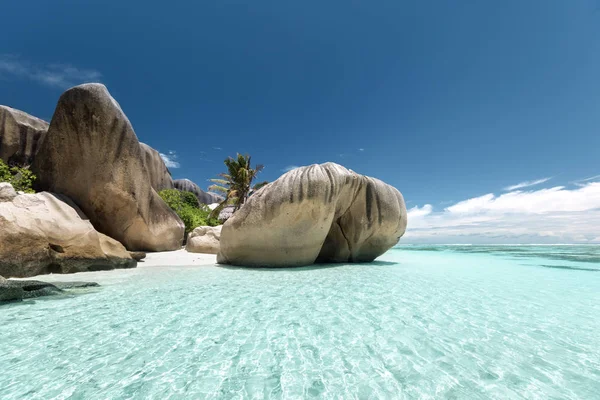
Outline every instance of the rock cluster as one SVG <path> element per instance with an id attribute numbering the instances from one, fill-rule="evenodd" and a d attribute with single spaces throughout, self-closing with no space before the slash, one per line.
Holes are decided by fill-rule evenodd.
<path id="1" fill-rule="evenodd" d="M 136 266 L 136 262 L 121 243 L 95 230 L 91 223 L 77 206 L 65 196 L 46 192 L 18 195 L 13 191 L 8 195 L 13 187 L 5 183 L 0 185 L 0 250 L 0 275 L 7 277 L 27 277 L 50 273 L 68 273 L 121 268 L 131 268 Z"/>
<path id="2" fill-rule="evenodd" d="M 357 174 L 337 164 L 327 163 L 298 168 L 285 174 L 278 179 L 254 193 L 242 208 L 233 215 L 223 226 L 220 240 L 219 263 L 246 266 L 284 267 L 301 266 L 324 262 L 370 262 L 395 245 L 404 233 L 407 225 L 407 212 L 403 198 L 399 191 L 379 180 Z"/>
<path id="3" fill-rule="evenodd" d="M 97 230 L 119 241 L 132 251 L 162 251 L 179 249 L 183 241 L 184 224 L 164 202 L 152 187 L 143 152 L 134 130 L 118 103 L 112 98 L 103 84 L 85 84 L 67 90 L 59 99 L 51 124 L 31 167 L 37 178 L 36 189 L 62 194 L 73 200 L 83 211 Z"/>

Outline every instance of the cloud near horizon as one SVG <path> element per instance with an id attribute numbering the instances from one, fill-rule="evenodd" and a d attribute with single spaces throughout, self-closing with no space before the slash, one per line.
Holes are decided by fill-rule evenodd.
<path id="1" fill-rule="evenodd" d="M 408 210 L 408 229 L 401 242 L 414 243 L 600 243 L 600 182 L 591 182 L 575 189 L 567 189 L 563 186 L 531 191 L 514 191 L 497 196 L 492 193 L 458 202 L 436 213 L 430 204 Z"/>
<path id="2" fill-rule="evenodd" d="M 19 57 L 10 55 L 0 55 L 0 78 L 5 77 L 10 77 L 22 79 L 27 79 L 52 87 L 64 89 L 84 83 L 99 82 L 102 75 L 99 71 L 94 70 L 82 69 L 66 64 L 60 64 L 56 63 L 43 65 L 36 65 L 20 59 Z"/>
<path id="3" fill-rule="evenodd" d="M 553 178 L 550 177 L 540 179 L 531 181 L 526 181 L 510 186 L 504 188 L 505 191 L 511 191 L 537 185 L 544 183 Z"/>
<path id="4" fill-rule="evenodd" d="M 167 155 L 166 154 L 159 152 L 160 157 L 163 159 L 167 168 L 180 168 L 180 163 L 176 161 L 177 157 L 177 153 L 173 150 L 169 150 Z"/>

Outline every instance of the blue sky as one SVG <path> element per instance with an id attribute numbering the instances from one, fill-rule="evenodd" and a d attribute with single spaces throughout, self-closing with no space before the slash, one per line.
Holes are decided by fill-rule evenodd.
<path id="1" fill-rule="evenodd" d="M 180 168 L 171 168 L 174 178 L 189 178 L 206 188 L 208 179 L 221 171 L 223 158 L 245 151 L 267 166 L 261 178 L 274 180 L 288 167 L 332 160 L 356 171 L 382 179 L 402 191 L 412 212 L 406 241 L 474 241 L 513 242 L 600 241 L 594 218 L 600 205 L 600 176 L 600 163 L 600 0 L 418 1 L 197 1 L 56 1 L 36 0 L 3 4 L 0 51 L 0 102 L 49 120 L 61 91 L 74 84 L 92 81 L 104 82 L 128 115 L 140 139 L 170 157 Z M 536 210 L 522 206 L 540 201 Z M 523 182 L 538 183 L 507 190 Z M 472 216 L 489 218 L 472 222 Z"/>

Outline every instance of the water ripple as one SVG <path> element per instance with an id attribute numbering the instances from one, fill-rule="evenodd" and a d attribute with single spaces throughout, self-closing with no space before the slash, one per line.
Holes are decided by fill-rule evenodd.
<path id="1" fill-rule="evenodd" d="M 544 263 L 535 257 L 513 259 L 482 253 L 437 251 L 390 251 L 379 264 L 281 270 L 251 270 L 219 267 L 139 268 L 135 270 L 92 273 L 88 280 L 97 279 L 103 287 L 59 299 L 39 299 L 0 307 L 0 388 L 3 399 L 177 399 L 181 398 L 240 399 L 389 399 L 446 398 L 493 399 L 530 398 L 590 399 L 600 392 L 600 275 L 545 268 L 531 268 L 518 264 L 525 260 L 530 267 Z"/>

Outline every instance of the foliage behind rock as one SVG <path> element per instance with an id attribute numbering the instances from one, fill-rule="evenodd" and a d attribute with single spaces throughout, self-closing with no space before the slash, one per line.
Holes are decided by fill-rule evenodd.
<path id="1" fill-rule="evenodd" d="M 166 189 L 159 192 L 159 194 L 165 202 L 180 218 L 184 222 L 185 228 L 185 232 L 186 238 L 188 233 L 198 226 L 215 226 L 219 225 L 218 220 L 209 218 L 211 211 L 206 205 L 199 204 L 198 200 L 194 194 L 190 192 L 186 192 L 175 189 Z"/>
<path id="2" fill-rule="evenodd" d="M 36 178 L 34 174 L 27 168 L 14 167 L 10 167 L 0 158 L 0 182 L 7 182 L 11 184 L 16 191 L 22 191 L 26 193 L 35 193 L 32 187 L 33 183 Z"/>

